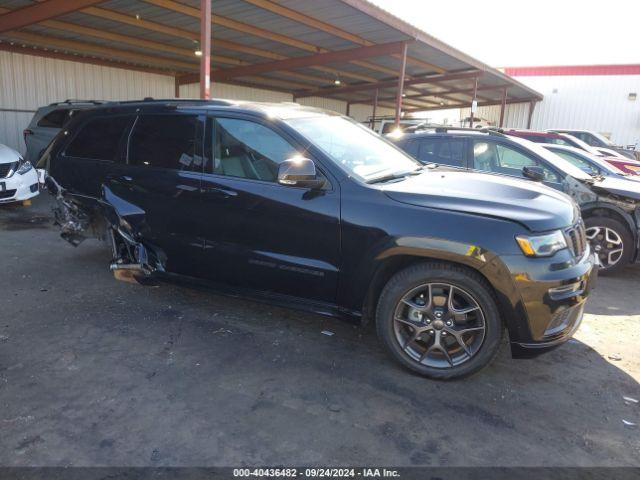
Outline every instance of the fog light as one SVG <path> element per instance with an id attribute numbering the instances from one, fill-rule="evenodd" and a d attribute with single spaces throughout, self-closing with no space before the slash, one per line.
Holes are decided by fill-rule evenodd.
<path id="1" fill-rule="evenodd" d="M 557 300 L 564 299 L 581 294 L 584 290 L 584 282 L 579 282 L 573 283 L 552 288 L 548 291 L 550 296 L 553 300 Z"/>

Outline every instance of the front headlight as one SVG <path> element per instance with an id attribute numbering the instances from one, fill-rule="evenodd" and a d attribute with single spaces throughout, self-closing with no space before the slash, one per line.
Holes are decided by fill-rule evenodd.
<path id="1" fill-rule="evenodd" d="M 568 247 L 567 246 L 565 235 L 559 230 L 549 234 L 532 236 L 517 236 L 516 239 L 518 244 L 525 255 L 531 257 L 548 257 L 553 255 L 558 251 Z"/>
<path id="2" fill-rule="evenodd" d="M 21 175 L 26 173 L 32 169 L 33 168 L 32 164 L 28 161 L 20 157 L 16 171 L 16 173 L 17 173 Z"/>

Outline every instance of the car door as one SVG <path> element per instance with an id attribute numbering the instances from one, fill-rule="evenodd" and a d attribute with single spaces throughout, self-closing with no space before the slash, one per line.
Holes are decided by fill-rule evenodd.
<path id="1" fill-rule="evenodd" d="M 148 247 L 152 248 L 164 258 L 164 267 L 167 272 L 188 275 L 197 273 L 204 243 L 199 231 L 200 194 L 202 171 L 202 137 L 204 117 L 189 113 L 149 113 L 137 116 L 128 136 L 126 144 L 126 163 L 118 165 L 111 170 L 107 187 L 130 214 L 126 219 L 136 232 L 140 232 Z"/>
<path id="2" fill-rule="evenodd" d="M 121 148 L 126 139 L 128 130 L 135 117 L 131 115 L 105 115 L 103 116 L 93 116 L 75 130 L 71 139 L 53 164 L 53 169 L 50 173 L 60 184 L 72 193 L 96 198 L 100 197 L 102 185 L 112 168 L 120 159 Z"/>
<path id="3" fill-rule="evenodd" d="M 272 124 L 268 125 L 253 117 L 219 115 L 208 120 L 205 147 L 206 162 L 202 185 L 203 206 L 202 229 L 205 240 L 203 263 L 208 279 L 237 286 L 291 296 L 309 298 L 324 302 L 335 302 L 340 256 L 339 214 L 340 200 L 336 182 L 331 183 L 320 165 L 316 162 L 320 174 L 327 179 L 324 189 L 312 190 L 277 183 L 278 163 L 306 152 L 292 138 Z"/>
<path id="4" fill-rule="evenodd" d="M 483 137 L 472 139 L 471 146 L 471 156 L 473 165 L 473 169 L 481 171 L 501 174 L 524 179 L 523 170 L 524 166 L 534 166 L 542 168 L 545 176 L 543 183 L 558 190 L 563 191 L 563 176 L 556 170 L 533 154 L 517 146 L 497 141 L 496 139 Z"/>

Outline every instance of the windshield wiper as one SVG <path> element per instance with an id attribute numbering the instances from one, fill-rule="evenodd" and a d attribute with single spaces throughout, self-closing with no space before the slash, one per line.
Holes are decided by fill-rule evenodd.
<path id="1" fill-rule="evenodd" d="M 401 179 L 411 175 L 417 175 L 422 171 L 424 167 L 420 167 L 415 170 L 406 172 L 395 173 L 381 176 L 366 181 L 367 184 L 371 184 L 382 183 L 389 181 Z"/>

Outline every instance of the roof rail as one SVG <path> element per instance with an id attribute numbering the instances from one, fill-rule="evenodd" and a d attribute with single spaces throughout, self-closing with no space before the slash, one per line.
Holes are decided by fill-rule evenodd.
<path id="1" fill-rule="evenodd" d="M 147 103 L 164 104 L 193 104 L 214 105 L 229 106 L 234 104 L 232 100 L 216 99 L 207 100 L 199 99 L 178 98 L 164 99 L 156 99 L 152 97 L 146 97 L 141 100 L 129 100 L 108 102 L 108 103 L 119 104 Z"/>
<path id="2" fill-rule="evenodd" d="M 98 105 L 106 103 L 108 103 L 108 101 L 100 100 L 93 100 L 73 99 L 66 99 L 66 100 L 59 102 L 55 102 L 48 105 L 51 106 L 55 106 L 65 104 L 70 104 L 68 105 L 77 104 L 91 104 Z"/>
<path id="3" fill-rule="evenodd" d="M 497 136 L 504 137 L 506 136 L 500 128 L 493 127 L 485 128 L 469 128 L 465 127 L 445 126 L 422 126 L 412 132 L 406 132 L 409 133 L 418 133 L 422 131 L 427 131 L 432 130 L 436 133 L 445 133 L 458 131 L 465 132 L 475 132 L 484 133 Z"/>

